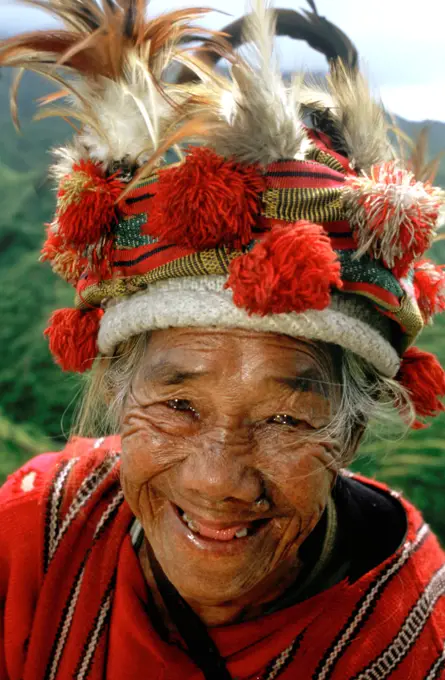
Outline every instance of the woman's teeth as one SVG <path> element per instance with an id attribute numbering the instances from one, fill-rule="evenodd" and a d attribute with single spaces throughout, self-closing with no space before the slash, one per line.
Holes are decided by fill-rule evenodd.
<path id="1" fill-rule="evenodd" d="M 246 528 L 245 528 L 238 530 L 235 534 L 235 536 L 238 538 L 242 538 L 247 536 L 248 534 L 248 529 Z"/>
<path id="2" fill-rule="evenodd" d="M 185 512 L 182 516 L 183 520 L 194 533 L 199 533 L 199 529 L 195 522 L 190 518 L 188 516 Z"/>
<path id="3" fill-rule="evenodd" d="M 181 517 L 184 522 L 189 528 L 192 532 L 197 534 L 201 534 L 201 533 L 197 524 L 194 520 L 187 515 L 186 512 L 181 513 Z M 243 538 L 249 535 L 249 530 L 247 527 L 243 527 L 234 533 L 234 537 L 239 538 Z"/>

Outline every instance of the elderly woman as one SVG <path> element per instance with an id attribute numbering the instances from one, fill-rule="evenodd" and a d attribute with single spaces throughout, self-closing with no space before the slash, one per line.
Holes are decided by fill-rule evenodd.
<path id="1" fill-rule="evenodd" d="M 343 34 L 315 13 L 292 16 L 301 36 L 324 50 L 332 61 L 327 90 L 314 90 L 297 79 L 285 85 L 273 58 L 274 15 L 259 3 L 244 27 L 253 56 L 249 64 L 232 51 L 227 37 L 190 26 L 203 10 L 182 10 L 148 21 L 143 3 L 49 0 L 45 5 L 65 21 L 68 30 L 28 34 L 4 41 L 0 51 L 1 64 L 28 67 L 63 83 L 63 92 L 46 100 L 70 99 L 54 113 L 77 120 L 75 140 L 56 151 L 57 209 L 42 255 L 76 290 L 75 309 L 56 310 L 46 331 L 54 357 L 64 370 L 93 370 L 79 423 L 84 433 L 112 432 L 108 438 L 73 438 L 63 452 L 41 455 L 12 476 L 0 492 L 0 676 L 6 680 L 178 680 L 295 680 L 435 680 L 445 677 L 445 558 L 435 538 L 410 503 L 375 482 L 345 472 L 370 421 L 398 418 L 405 428 L 443 410 L 445 375 L 434 357 L 412 346 L 422 326 L 444 307 L 444 273 L 423 256 L 434 238 L 443 198 L 438 190 L 420 183 L 394 156 L 387 140 L 385 118 L 358 71 L 356 53 Z M 204 38 L 215 57 L 192 56 L 184 45 L 191 35 Z M 231 80 L 217 74 L 211 65 L 222 55 L 231 61 Z M 174 82 L 164 76 L 174 62 L 189 70 Z"/>

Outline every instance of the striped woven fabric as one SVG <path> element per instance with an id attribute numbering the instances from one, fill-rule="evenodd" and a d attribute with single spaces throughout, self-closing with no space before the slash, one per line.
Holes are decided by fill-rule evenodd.
<path id="1" fill-rule="evenodd" d="M 147 598 L 147 587 L 139 568 L 135 548 L 134 519 L 119 486 L 119 439 L 115 437 L 104 440 L 73 439 L 63 452 L 37 457 L 14 475 L 2 489 L 3 494 L 0 575 L 7 587 L 4 620 L 4 644 L 0 649 L 0 668 L 5 668 L 5 657 L 20 671 L 11 677 L 27 680 L 103 680 L 135 679 L 141 677 L 141 669 L 150 668 L 150 677 L 193 679 L 200 673 L 182 647 L 167 644 L 158 633 Z M 347 580 L 316 595 L 263 619 L 214 629 L 217 642 L 232 678 L 267 680 L 293 680 L 298 677 L 319 680 L 443 680 L 445 671 L 445 568 L 443 551 L 417 511 L 406 500 L 398 499 L 406 514 L 407 530 L 403 544 L 383 562 L 355 580 Z M 376 482 L 353 476 L 354 481 L 387 496 L 398 495 Z M 36 481 L 32 491 L 25 490 L 21 481 L 32 472 Z M 35 564 L 43 564 L 39 580 L 34 577 Z M 17 528 L 31 527 L 27 535 Z"/>

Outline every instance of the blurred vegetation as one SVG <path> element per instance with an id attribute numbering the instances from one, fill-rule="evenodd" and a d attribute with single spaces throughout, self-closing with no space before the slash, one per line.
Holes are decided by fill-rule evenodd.
<path id="1" fill-rule="evenodd" d="M 54 203 L 54 194 L 46 178 L 50 159 L 47 150 L 72 133 L 65 121 L 51 119 L 31 124 L 30 120 L 35 109 L 35 100 L 44 93 L 44 84 L 33 77 L 26 77 L 21 90 L 20 103 L 22 134 L 18 137 L 11 124 L 8 103 L 10 74 L 4 73 L 0 79 L 0 404 L 0 482 L 27 459 L 41 451 L 57 449 L 62 446 L 70 426 L 74 402 L 80 386 L 80 378 L 62 373 L 53 363 L 42 334 L 51 311 L 59 307 L 73 305 L 72 289 L 54 276 L 48 266 L 39 263 L 39 254 L 44 232 L 43 224 L 51 220 Z M 422 511 L 445 543 L 445 418 L 440 418 L 428 429 L 411 433 L 404 440 L 395 442 L 375 441 L 364 444 L 354 468 L 379 479 L 404 492 Z M 421 346 L 437 353 L 445 366 L 445 319 L 439 319 L 422 336 Z M 445 147 L 445 124 L 432 122 L 430 126 L 429 151 L 432 157 Z M 397 123 L 407 135 L 415 138 L 423 125 L 397 119 Z M 445 264 L 445 241 L 435 244 L 435 258 Z M 445 164 L 442 163 L 436 182 L 445 187 Z"/>

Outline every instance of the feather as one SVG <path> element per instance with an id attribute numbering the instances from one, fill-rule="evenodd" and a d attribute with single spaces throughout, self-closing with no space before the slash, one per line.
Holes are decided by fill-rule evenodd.
<path id="1" fill-rule="evenodd" d="M 303 108 L 311 113 L 314 127 L 330 137 L 334 150 L 348 157 L 354 169 L 369 172 L 373 164 L 392 159 L 394 153 L 388 138 L 388 127 L 386 115 L 382 105 L 373 98 L 366 79 L 358 69 L 358 54 L 356 48 L 346 35 L 332 23 L 318 15 L 314 2 L 309 2 L 312 12 L 306 11 L 298 23 L 306 41 L 315 49 L 324 53 L 328 60 L 330 67 L 326 85 L 320 85 L 306 84 L 302 87 L 301 94 Z"/>
<path id="2" fill-rule="evenodd" d="M 113 167 L 121 160 L 143 163 L 157 148 L 162 136 L 163 121 L 172 118 L 177 104 L 168 93 L 169 85 L 162 82 L 165 73 L 174 61 L 181 45 L 187 42 L 191 36 L 205 38 L 207 49 L 217 49 L 219 54 L 228 54 L 228 47 L 223 36 L 217 32 L 196 27 L 192 23 L 210 11 L 204 8 L 180 9 L 149 20 L 145 16 L 147 0 L 28 0 L 27 4 L 45 9 L 62 21 L 66 29 L 26 33 L 8 39 L 0 43 L 0 66 L 12 66 L 37 72 L 53 80 L 58 80 L 62 87 L 61 98 L 69 91 L 66 105 L 38 113 L 37 118 L 55 115 L 79 120 L 83 126 L 80 135 L 80 143 L 89 147 L 91 157 L 105 166 Z M 18 123 L 17 100 L 18 80 L 11 96 L 13 119 Z M 57 94 L 44 100 L 45 105 L 59 98 Z"/>
<path id="3" fill-rule="evenodd" d="M 295 104 L 294 90 L 298 87 L 288 88 L 282 79 L 274 48 L 276 16 L 263 0 L 255 0 L 254 11 L 245 19 L 243 41 L 249 45 L 249 61 L 240 57 L 232 68 L 233 87 L 231 93 L 224 89 L 218 101 L 212 95 L 209 102 L 213 102 L 212 133 L 208 142 L 219 155 L 226 157 L 236 156 L 238 160 L 248 163 L 258 163 L 264 166 L 278 159 L 303 157 L 310 144 L 306 136 L 301 120 L 299 109 Z"/>
<path id="4" fill-rule="evenodd" d="M 374 100 L 365 77 L 359 71 L 350 71 L 340 60 L 331 70 L 328 80 L 329 89 L 334 102 L 333 117 L 343 135 L 352 167 L 368 172 L 373 165 L 392 159 L 394 155 L 388 136 L 388 123 L 383 106 Z"/>
<path id="5" fill-rule="evenodd" d="M 22 79 L 25 72 L 23 68 L 19 70 L 14 79 L 11 88 L 10 96 L 11 108 L 11 115 L 14 126 L 18 133 L 20 130 L 20 125 L 18 107 L 18 92 L 20 85 Z"/>
<path id="6" fill-rule="evenodd" d="M 121 199 L 125 197 L 138 182 L 152 174 L 158 162 L 167 151 L 187 139 L 196 139 L 199 137 L 205 137 L 208 131 L 208 122 L 204 119 L 200 119 L 196 117 L 185 122 L 182 126 L 178 126 L 173 133 L 167 135 L 164 141 L 158 145 L 156 152 L 150 158 L 137 172 L 122 194 Z"/>
<path id="7" fill-rule="evenodd" d="M 334 150 L 350 158 L 351 168 L 368 173 L 373 165 L 392 159 L 395 155 L 388 136 L 388 121 L 383 106 L 373 98 L 365 77 L 358 71 L 347 68 L 342 61 L 331 64 L 331 70 L 326 80 L 326 84 L 319 84 L 317 88 L 312 84 L 303 84 L 301 91 L 301 101 L 304 110 L 310 113 L 315 128 L 328 135 L 332 142 Z"/>
<path id="8" fill-rule="evenodd" d="M 415 142 L 412 146 L 411 156 L 408 162 L 408 167 L 418 181 L 432 183 L 439 169 L 442 159 L 445 154 L 445 151 L 441 151 L 432 159 L 428 161 L 428 148 L 429 130 L 428 126 L 424 126 L 420 131 Z"/>
<path id="9" fill-rule="evenodd" d="M 50 168 L 50 174 L 57 184 L 57 186 L 65 176 L 71 173 L 73 166 L 83 160 L 88 160 L 88 150 L 82 145 L 76 136 L 73 141 L 65 146 L 54 149 L 52 153 L 55 161 Z"/>
<path id="10" fill-rule="evenodd" d="M 45 8 L 63 21 L 66 30 L 28 33 L 5 41 L 0 45 L 0 64 L 37 71 L 57 81 L 68 94 L 66 104 L 37 116 L 57 115 L 78 120 L 81 125 L 79 145 L 89 149 L 90 157 L 106 169 L 122 162 L 133 167 L 153 168 L 153 159 L 162 162 L 159 150 L 188 142 L 205 142 L 224 158 L 234 156 L 240 161 L 265 166 L 278 159 L 305 158 L 311 144 L 302 121 L 307 110 L 312 114 L 316 127 L 330 135 L 334 148 L 349 158 L 353 167 L 368 172 L 373 164 L 392 158 L 384 110 L 372 97 L 365 79 L 358 71 L 358 52 L 346 35 L 318 13 L 314 0 L 309 0 L 310 11 L 271 10 L 268 0 L 253 0 L 253 8 L 248 16 L 229 25 L 224 34 L 197 28 L 193 23 L 209 11 L 203 8 L 180 9 L 149 20 L 145 16 L 146 0 L 28 0 L 28 4 Z M 332 69 L 325 87 L 308 85 L 297 75 L 287 84 L 281 75 L 274 47 L 275 33 L 303 40 L 327 56 Z M 171 81 L 171 67 L 175 64 L 185 72 L 194 74 L 200 83 L 183 85 Z M 223 56 L 232 64 L 232 80 L 216 74 L 212 65 Z M 247 56 L 234 55 L 230 47 L 247 43 Z M 205 45 L 192 55 L 189 44 L 192 39 L 202 39 Z M 51 105 L 60 97 L 56 94 L 45 99 L 44 104 Z M 10 101 L 17 121 L 16 91 Z"/>
<path id="11" fill-rule="evenodd" d="M 280 9 L 274 14 L 262 3 L 256 2 L 254 13 L 236 21 L 223 29 L 234 48 L 249 40 L 255 42 L 254 57 L 257 68 L 249 70 L 246 65 L 236 66 L 233 72 L 235 85 L 231 99 L 225 98 L 225 108 L 231 115 L 230 141 L 223 127 L 215 145 L 216 150 L 225 155 L 236 152 L 243 160 L 253 161 L 259 149 L 259 162 L 266 163 L 278 157 L 294 157 L 298 152 L 289 142 L 292 137 L 299 142 L 299 148 L 304 151 L 304 142 L 299 131 L 299 119 L 308 111 L 312 116 L 315 127 L 329 136 L 336 151 L 348 157 L 355 168 L 369 171 L 372 165 L 393 158 L 393 152 L 388 140 L 388 131 L 385 113 L 381 105 L 372 98 L 365 77 L 358 72 L 358 53 L 350 39 L 338 28 L 318 13 L 314 2 L 308 2 L 311 10 L 303 13 Z M 327 84 L 306 84 L 296 77 L 290 90 L 285 88 L 277 72 L 273 57 L 271 36 L 276 29 L 277 34 L 305 40 L 310 46 L 324 54 L 330 64 L 331 71 Z M 179 75 L 179 81 L 186 81 L 190 77 L 185 67 Z M 207 60 L 208 67 L 219 58 L 215 51 Z M 293 101 L 295 121 L 289 113 L 289 104 Z"/>

